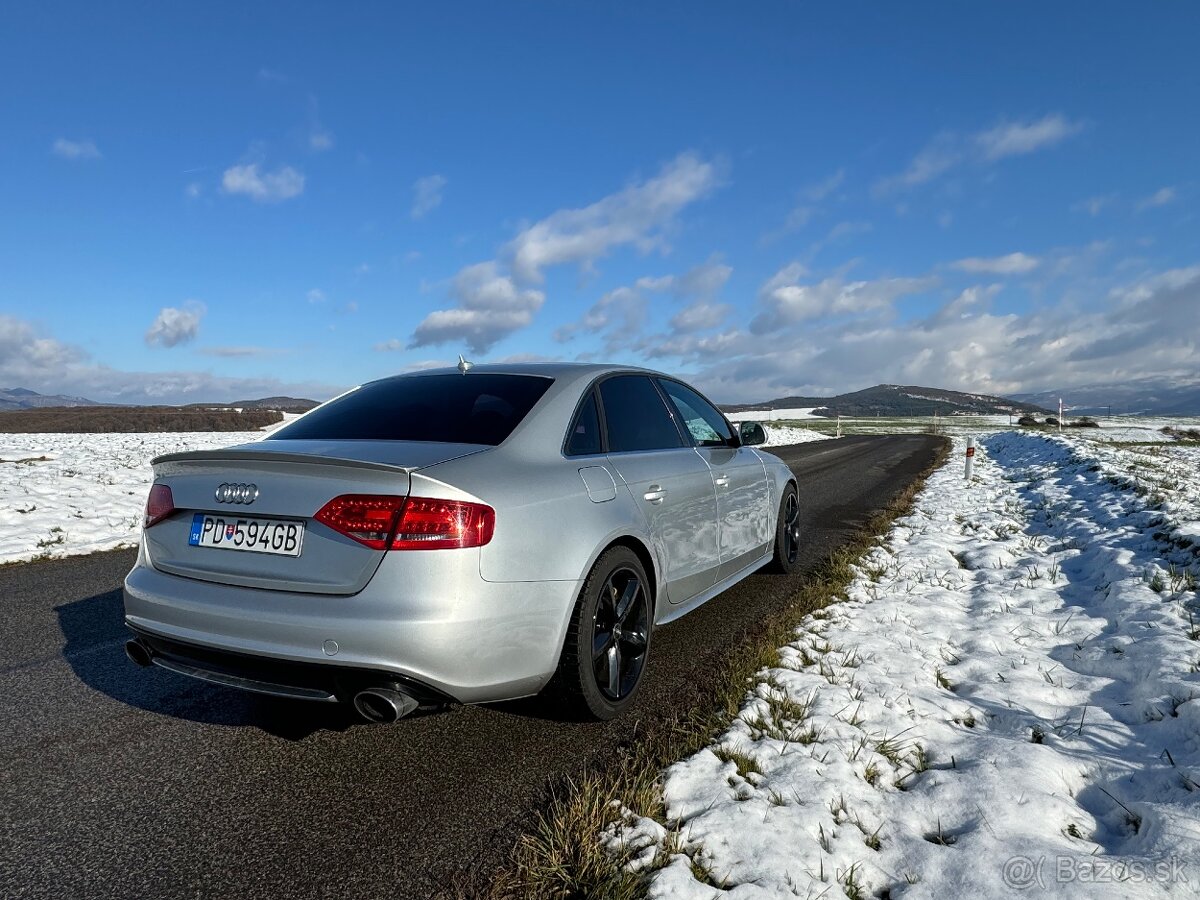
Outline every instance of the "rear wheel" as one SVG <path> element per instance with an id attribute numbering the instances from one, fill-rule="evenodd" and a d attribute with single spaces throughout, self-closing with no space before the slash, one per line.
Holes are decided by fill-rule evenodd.
<path id="1" fill-rule="evenodd" d="M 652 608 L 649 582 L 642 563 L 631 549 L 619 546 L 604 552 L 589 573 L 574 609 L 558 669 L 552 682 L 551 693 L 556 693 L 574 715 L 605 720 L 614 718 L 630 705 L 640 687 L 649 654 L 652 625 Z"/>
<path id="2" fill-rule="evenodd" d="M 773 559 L 769 567 L 770 571 L 780 574 L 792 574 L 798 567 L 800 535 L 798 492 L 795 484 L 789 483 L 786 487 L 781 498 L 777 520 Z"/>

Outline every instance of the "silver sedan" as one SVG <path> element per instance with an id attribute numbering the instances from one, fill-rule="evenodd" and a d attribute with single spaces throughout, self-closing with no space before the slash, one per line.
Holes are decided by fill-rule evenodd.
<path id="1" fill-rule="evenodd" d="M 328 702 L 349 701 L 370 721 L 392 721 L 422 706 L 484 702 L 551 692 L 576 714 L 611 719 L 631 704 L 644 677 L 655 628 L 684 615 L 766 564 L 787 573 L 795 566 L 799 538 L 797 485 L 783 461 L 752 446 L 766 439 L 761 425 L 732 426 L 713 404 L 678 379 L 647 370 L 601 365 L 463 366 L 369 382 L 321 406 L 260 441 L 218 450 L 170 454 L 156 459 L 137 564 L 125 580 L 125 621 L 134 634 L 126 648 L 131 660 L 241 689 Z"/>

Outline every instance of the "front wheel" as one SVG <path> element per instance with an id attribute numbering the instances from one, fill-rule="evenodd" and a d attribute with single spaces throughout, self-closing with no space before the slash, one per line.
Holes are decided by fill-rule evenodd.
<path id="1" fill-rule="evenodd" d="M 784 490 L 780 503 L 776 526 L 774 553 L 769 570 L 779 574 L 791 574 L 798 569 L 800 530 L 798 493 L 795 484 L 789 483 Z"/>
<path id="2" fill-rule="evenodd" d="M 558 694 L 573 714 L 603 720 L 615 718 L 631 704 L 640 686 L 649 654 L 652 625 L 652 611 L 650 586 L 642 563 L 634 552 L 619 545 L 604 552 L 593 567 L 576 602 L 559 665 L 549 692 Z"/>

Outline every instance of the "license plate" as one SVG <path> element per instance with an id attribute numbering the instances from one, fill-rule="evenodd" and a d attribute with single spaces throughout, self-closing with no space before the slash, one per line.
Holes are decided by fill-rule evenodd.
<path id="1" fill-rule="evenodd" d="M 238 518 L 196 513 L 193 518 L 189 538 L 189 545 L 201 547 L 263 553 L 296 557 L 300 555 L 304 533 L 304 522 L 259 518 Z"/>

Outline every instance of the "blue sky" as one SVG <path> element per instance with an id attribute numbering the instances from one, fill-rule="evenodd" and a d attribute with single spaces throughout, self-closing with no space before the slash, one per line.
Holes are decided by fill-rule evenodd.
<path id="1" fill-rule="evenodd" d="M 1200 9 L 1190 4 L 603 4 L 522 2 L 465 4 L 9 4 L 0 43 L 0 341 L 0 384 L 130 402 L 224 400 L 279 391 L 321 397 L 365 379 L 457 359 L 598 359 L 644 364 L 689 376 L 720 402 L 852 390 L 883 381 L 1007 393 L 1149 377 L 1194 378 L 1200 320 L 1200 244 L 1197 227 L 1200 84 L 1193 59 Z"/>

